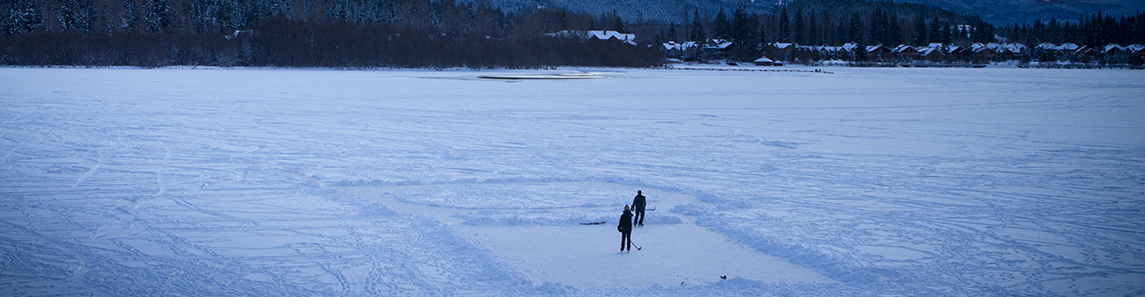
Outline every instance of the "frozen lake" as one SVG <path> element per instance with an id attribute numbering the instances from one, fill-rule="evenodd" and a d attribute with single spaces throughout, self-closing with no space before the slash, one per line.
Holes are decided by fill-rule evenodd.
<path id="1" fill-rule="evenodd" d="M 525 71 L 358 71 L 237 69 L 76 69 L 0 68 L 0 295 L 252 295 L 509 295 L 532 294 L 615 295 L 1072 295 L 1097 296 L 1145 294 L 1145 96 L 1145 72 L 1120 70 L 930 69 L 828 68 L 833 73 L 592 69 Z M 632 237 L 643 249 L 619 254 L 616 221 L 637 190 L 644 190 L 655 209 Z M 505 80 L 478 77 L 570 78 Z"/>

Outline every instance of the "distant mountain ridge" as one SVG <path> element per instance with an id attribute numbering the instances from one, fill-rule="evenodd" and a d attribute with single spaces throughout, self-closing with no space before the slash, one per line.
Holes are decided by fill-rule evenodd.
<path id="1" fill-rule="evenodd" d="M 1130 15 L 1145 11 L 1145 1 L 1137 0 L 897 0 L 894 2 L 931 5 L 963 14 L 979 15 L 986 21 L 996 25 L 1028 24 L 1035 20 L 1045 21 L 1055 17 L 1058 21 L 1067 20 L 1076 22 L 1080 17 L 1093 15 L 1099 11 L 1106 15 L 1117 17 L 1124 15 Z"/>
<path id="2" fill-rule="evenodd" d="M 893 0 L 898 3 L 912 3 L 933 6 L 962 14 L 979 15 L 986 21 L 996 25 L 1027 24 L 1035 20 L 1047 20 L 1051 19 L 1076 21 L 1083 16 L 1089 16 L 1101 10 L 1104 14 L 1116 17 L 1134 14 L 1145 10 L 1145 1 L 1141 0 Z M 490 4 L 505 8 L 513 9 L 543 7 L 560 8 L 600 15 L 614 12 L 628 22 L 646 20 L 667 23 L 681 23 L 690 18 L 690 12 L 697 10 L 710 16 L 722 9 L 728 13 L 741 7 L 750 13 L 767 13 L 781 3 L 790 1 L 776 0 L 582 0 L 488 0 Z"/>
<path id="3" fill-rule="evenodd" d="M 642 20 L 666 23 L 681 23 L 691 19 L 693 11 L 699 10 L 702 15 L 714 16 L 718 11 L 722 9 L 729 14 L 736 9 L 742 7 L 749 13 L 767 13 L 780 2 L 773 0 L 639 0 L 489 0 L 486 2 L 496 6 L 513 10 L 542 7 L 553 8 L 564 8 L 573 11 L 584 12 L 596 15 L 609 14 L 614 12 L 626 22 L 638 22 Z"/>

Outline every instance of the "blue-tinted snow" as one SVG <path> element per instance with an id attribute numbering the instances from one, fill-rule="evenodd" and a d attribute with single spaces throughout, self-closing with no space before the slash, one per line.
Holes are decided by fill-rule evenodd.
<path id="1" fill-rule="evenodd" d="M 836 74 L 644 70 L 610 71 L 607 79 L 506 82 L 475 79 L 485 72 L 172 69 L 56 69 L 0 68 L 0 294 L 7 295 L 462 295 L 471 293 L 609 295 L 644 293 L 675 295 L 1125 295 L 1145 292 L 1145 103 L 1145 71 L 957 69 L 830 69 Z M 705 282 L 605 289 L 532 281 L 519 269 L 439 220 L 400 212 L 336 189 L 349 186 L 392 187 L 393 199 L 413 204 L 473 210 L 484 225 L 513 227 L 501 220 L 515 216 L 536 222 L 555 222 L 558 209 L 618 207 L 630 203 L 634 189 L 683 193 L 700 200 L 657 212 L 694 218 L 694 223 L 735 241 L 831 277 L 839 283 L 778 283 L 749 277 Z M 569 187 L 585 181 L 629 186 L 623 191 Z M 500 71 L 511 75 L 559 71 Z"/>

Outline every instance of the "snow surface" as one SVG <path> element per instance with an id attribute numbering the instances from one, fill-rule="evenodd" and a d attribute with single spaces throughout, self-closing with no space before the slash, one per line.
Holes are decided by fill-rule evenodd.
<path id="1" fill-rule="evenodd" d="M 197 296 L 370 295 L 785 295 L 808 296 L 891 295 L 1145 295 L 1145 72 L 1113 70 L 940 69 L 829 68 L 832 73 L 591 69 L 593 79 L 496 80 L 483 77 L 548 77 L 580 73 L 576 70 L 496 71 L 0 68 L 0 295 L 193 295 Z M 615 225 L 622 208 L 640 188 L 656 208 L 632 237 L 644 249 L 621 254 Z"/>
<path id="2" fill-rule="evenodd" d="M 429 206 L 402 202 L 402 198 L 427 196 L 437 193 L 452 193 L 457 186 L 342 187 L 346 192 L 376 200 L 397 211 L 433 217 L 446 223 L 459 232 L 488 246 L 506 261 L 521 269 L 535 282 L 551 282 L 583 287 L 645 286 L 713 281 L 712 275 L 749 278 L 770 282 L 835 282 L 818 272 L 760 252 L 746 245 L 733 243 L 717 233 L 695 225 L 691 216 L 685 216 L 686 221 L 665 211 L 686 202 L 695 202 L 693 197 L 672 193 L 662 196 L 647 194 L 655 210 L 646 212 L 645 227 L 636 227 L 632 240 L 640 249 L 634 254 L 618 254 L 620 240 L 616 227 L 619 215 L 615 212 L 625 204 L 615 198 L 626 194 L 627 188 L 621 185 L 592 182 L 568 183 L 504 184 L 491 185 L 503 189 L 537 190 L 548 189 L 544 192 L 520 193 L 547 202 L 573 202 L 594 196 L 614 201 L 611 205 L 561 208 L 544 207 L 507 210 L 458 211 L 430 202 Z M 476 196 L 491 197 L 513 197 L 504 193 L 480 191 Z M 576 193 L 559 191 L 577 189 Z M 593 191 L 605 195 L 592 195 Z"/>

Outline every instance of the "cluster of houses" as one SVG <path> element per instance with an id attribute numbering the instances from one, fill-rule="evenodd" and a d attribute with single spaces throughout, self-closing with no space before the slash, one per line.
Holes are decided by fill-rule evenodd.
<path id="1" fill-rule="evenodd" d="M 580 31 L 570 30 L 564 30 L 554 33 L 545 33 L 546 36 L 551 37 L 573 38 L 592 39 L 597 39 L 605 41 L 612 40 L 623 42 L 633 45 L 638 45 L 635 41 L 636 37 L 635 34 L 621 33 L 617 31 L 597 30 Z"/>
<path id="2" fill-rule="evenodd" d="M 975 43 L 968 46 L 934 43 L 924 46 L 901 45 L 893 47 L 878 45 L 861 46 L 854 43 L 848 43 L 841 46 L 807 46 L 788 43 L 770 43 L 762 46 L 763 57 L 754 61 L 758 65 L 781 65 L 782 61 L 798 63 L 831 60 L 894 63 L 963 63 L 982 64 L 992 62 L 1019 61 L 1025 62 L 1034 61 L 1046 62 L 1053 61 L 1065 61 L 1079 63 L 1096 63 L 1106 65 L 1141 65 L 1145 57 L 1145 45 L 1136 44 L 1127 46 L 1112 44 L 1098 48 L 1093 48 L 1070 43 L 1061 44 L 1041 43 L 1032 48 L 1020 43 Z M 662 49 L 670 58 L 685 59 L 712 60 L 728 59 L 729 50 L 734 44 L 725 40 L 712 40 L 702 45 L 692 41 L 681 43 L 670 42 L 662 44 Z"/>
<path id="3" fill-rule="evenodd" d="M 1107 65 L 1142 65 L 1145 60 L 1145 45 L 1135 44 L 1126 46 L 1111 44 L 1096 48 L 1070 43 L 1059 44 L 1041 43 L 1032 48 L 1020 43 L 974 43 L 967 46 L 937 43 L 932 43 L 925 46 L 900 45 L 893 47 L 881 45 L 862 45 L 849 43 L 838 46 L 811 46 L 777 42 L 762 45 L 760 49 L 763 56 L 753 62 L 758 65 L 780 65 L 784 62 L 803 63 L 818 61 L 855 61 L 902 64 L 907 63 L 955 63 L 980 64 L 1011 61 L 1030 62 L 1052 62 L 1059 61 Z M 735 44 L 729 40 L 711 39 L 704 43 L 689 41 L 678 43 L 671 41 L 660 45 L 668 57 L 683 60 L 730 60 L 729 55 Z M 612 40 L 637 45 L 635 34 L 603 30 L 576 31 L 565 30 L 544 35 L 555 37 Z"/>

